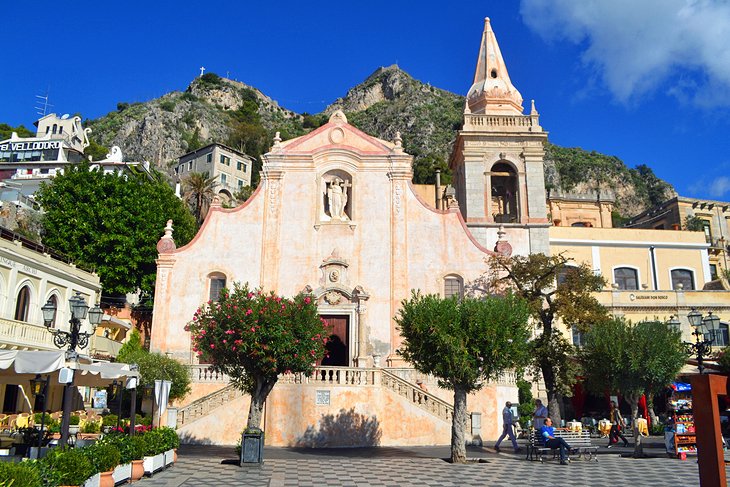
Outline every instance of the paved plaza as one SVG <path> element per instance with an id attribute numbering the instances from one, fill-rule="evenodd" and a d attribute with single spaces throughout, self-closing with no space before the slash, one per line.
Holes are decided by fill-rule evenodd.
<path id="1" fill-rule="evenodd" d="M 639 460 L 621 457 L 632 449 L 610 449 L 600 448 L 598 462 L 576 460 L 564 467 L 551 460 L 545 463 L 526 461 L 524 454 L 496 453 L 490 448 L 469 448 L 469 458 L 481 459 L 479 463 L 453 465 L 442 459 L 449 455 L 449 447 L 430 447 L 331 449 L 265 448 L 265 464 L 261 467 L 239 467 L 226 461 L 234 461 L 235 455 L 233 447 L 204 446 L 181 446 L 177 464 L 151 478 L 145 478 L 134 485 L 141 487 L 268 486 L 272 487 L 307 486 L 356 486 L 360 487 L 411 486 L 544 486 L 557 485 L 571 487 L 614 487 L 618 485 L 659 486 L 699 486 L 697 461 L 694 457 L 684 461 L 666 457 L 660 447 L 660 438 L 655 438 L 646 452 L 652 457 Z"/>

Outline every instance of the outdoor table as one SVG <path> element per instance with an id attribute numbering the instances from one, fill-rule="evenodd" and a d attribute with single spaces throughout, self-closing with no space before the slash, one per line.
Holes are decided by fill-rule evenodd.
<path id="1" fill-rule="evenodd" d="M 648 427 L 648 423 L 646 419 L 642 418 L 637 418 L 636 423 L 639 433 L 643 436 L 649 436 Z"/>
<path id="2" fill-rule="evenodd" d="M 568 421 L 566 425 L 568 430 L 570 431 L 577 432 L 581 432 L 582 430 L 582 423 L 577 421 Z"/>
<path id="3" fill-rule="evenodd" d="M 599 421 L 598 426 L 599 431 L 601 435 L 601 437 L 605 437 L 609 435 L 611 428 L 611 422 L 608 420 L 604 419 Z"/>

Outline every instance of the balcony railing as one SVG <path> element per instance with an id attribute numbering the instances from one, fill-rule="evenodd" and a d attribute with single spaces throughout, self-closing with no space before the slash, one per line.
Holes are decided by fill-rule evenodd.
<path id="1" fill-rule="evenodd" d="M 23 350 L 58 350 L 53 341 L 53 336 L 45 326 L 32 324 L 14 320 L 0 318 L 0 349 Z M 121 343 L 102 336 L 92 336 L 89 345 L 79 352 L 95 357 L 116 357 L 123 343 Z"/>

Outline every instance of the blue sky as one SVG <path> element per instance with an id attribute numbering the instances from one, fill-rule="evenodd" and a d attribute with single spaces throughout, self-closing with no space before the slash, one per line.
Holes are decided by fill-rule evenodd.
<path id="1" fill-rule="evenodd" d="M 0 122 L 30 126 L 35 119 L 35 95 L 49 92 L 52 110 L 60 114 L 79 112 L 86 118 L 94 118 L 116 109 L 117 102 L 145 101 L 173 90 L 184 90 L 202 67 L 255 86 L 288 109 L 317 113 L 379 67 L 396 63 L 418 80 L 464 95 L 471 84 L 484 17 L 490 17 L 512 80 L 526 101 L 534 99 L 551 142 L 616 155 L 630 165 L 647 164 L 685 196 L 730 200 L 730 5 L 725 0 L 567 0 L 461 1 L 450 7 L 446 2 L 421 1 L 315 2 L 154 1 L 96 2 L 82 0 L 71 3 L 41 1 L 5 4 L 1 32 L 15 52 L 6 52 L 0 83 Z"/>

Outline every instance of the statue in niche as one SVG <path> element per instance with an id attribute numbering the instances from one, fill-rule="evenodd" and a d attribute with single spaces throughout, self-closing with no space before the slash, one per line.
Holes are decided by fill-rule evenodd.
<path id="1" fill-rule="evenodd" d="M 345 211 L 348 199 L 347 191 L 351 184 L 347 181 L 335 176 L 332 180 L 327 183 L 327 200 L 330 218 L 333 220 L 349 220 L 348 216 Z"/>

